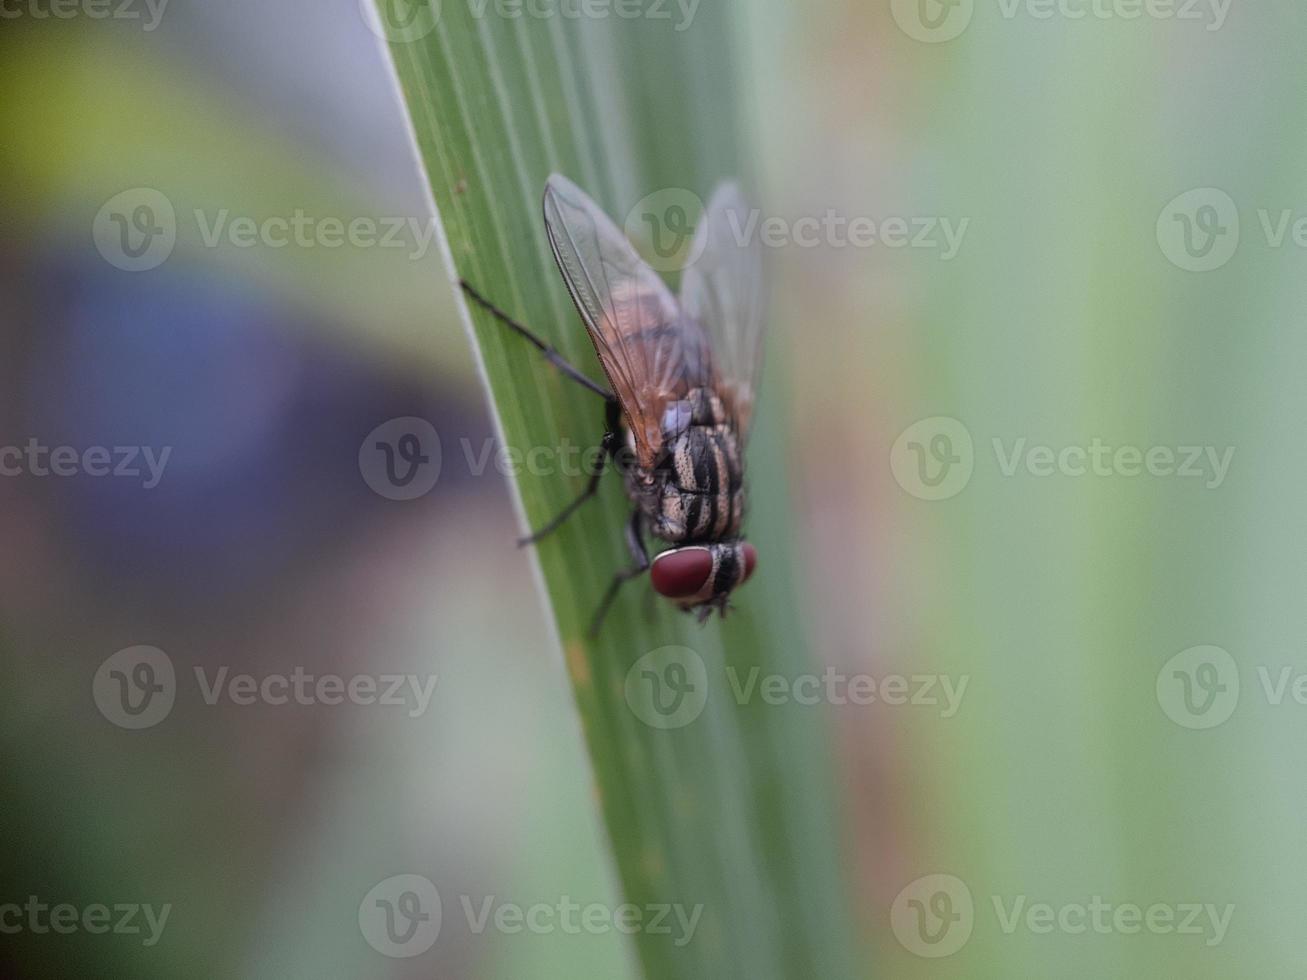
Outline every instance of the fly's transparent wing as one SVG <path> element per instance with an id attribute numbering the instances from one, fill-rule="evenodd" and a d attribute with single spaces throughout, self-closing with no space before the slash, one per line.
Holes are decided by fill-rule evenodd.
<path id="1" fill-rule="evenodd" d="M 650 466 L 661 448 L 663 413 L 668 403 L 712 380 L 711 352 L 697 322 L 684 316 L 677 301 L 654 270 L 643 261 L 622 232 L 582 190 L 557 173 L 547 180 L 544 196 L 544 220 L 551 247 L 563 277 L 626 416 L 642 466 Z"/>
<path id="2" fill-rule="evenodd" d="M 681 306 L 685 314 L 699 323 L 709 339 L 716 371 L 714 384 L 742 441 L 747 439 L 762 362 L 764 309 L 761 247 L 756 234 L 746 235 L 754 226 L 749 220 L 749 207 L 738 185 L 727 181 L 716 188 L 699 222 L 690 255 L 697 256 L 682 277 Z"/>

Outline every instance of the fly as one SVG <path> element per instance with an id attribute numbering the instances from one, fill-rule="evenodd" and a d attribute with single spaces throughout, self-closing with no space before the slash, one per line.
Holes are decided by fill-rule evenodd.
<path id="1" fill-rule="evenodd" d="M 597 353 L 609 387 L 598 384 L 464 280 L 460 285 L 475 302 L 536 347 L 563 374 L 605 399 L 607 413 L 599 460 L 583 492 L 553 519 L 520 543 L 535 543 L 555 530 L 595 493 L 609 460 L 620 473 L 634 509 L 625 534 L 633 565 L 615 574 L 593 618 L 590 633 L 594 636 L 622 584 L 648 571 L 654 590 L 704 621 L 714 609 L 725 616 L 731 592 L 749 578 L 758 562 L 755 548 L 740 536 L 745 512 L 744 452 L 751 423 L 762 348 L 762 257 L 755 241 L 741 245 L 732 229 L 746 227 L 747 205 L 737 184 L 728 181 L 715 190 L 700 220 L 677 298 L 596 204 L 571 181 L 555 173 L 546 182 L 543 205 L 545 230 L 557 265 Z M 649 559 L 645 532 L 672 546 Z"/>

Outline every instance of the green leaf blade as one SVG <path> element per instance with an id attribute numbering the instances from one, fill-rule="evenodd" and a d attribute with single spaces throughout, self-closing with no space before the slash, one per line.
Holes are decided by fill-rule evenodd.
<path id="1" fill-rule="evenodd" d="M 626 901 L 642 907 L 671 905 L 666 934 L 643 931 L 634 936 L 646 977 L 850 977 L 853 961 L 826 733 L 814 708 L 739 702 L 737 691 L 752 668 L 787 675 L 813 671 L 795 614 L 780 438 L 764 421 L 750 456 L 752 512 L 770 524 L 747 528 L 766 558 L 727 622 L 701 628 L 652 595 L 645 579 L 626 584 L 595 642 L 584 633 L 611 576 L 629 563 L 622 532 L 630 511 L 617 474 L 606 475 L 600 495 L 534 550 L 549 605 L 556 621 Z M 745 172 L 729 40 L 731 9 L 704 6 L 690 29 L 677 32 L 669 22 L 516 17 L 473 16 L 471 6 L 447 4 L 433 32 L 416 42 L 391 44 L 391 53 L 457 277 L 464 277 L 598 381 L 604 377 L 548 251 L 539 203 L 546 175 L 558 170 L 582 185 L 620 225 L 630 206 L 654 190 L 680 186 L 705 198 L 716 182 Z M 504 444 L 514 449 L 598 444 L 605 420 L 601 401 L 551 368 L 533 349 L 481 310 L 467 310 Z M 665 646 L 688 647 L 704 666 L 706 704 L 684 727 L 660 729 L 642 721 L 625 697 L 628 674 L 642 657 Z M 514 483 L 529 527 L 538 527 L 559 512 L 583 487 L 584 476 L 527 471 Z M 688 942 L 684 925 L 701 908 Z M 505 548 L 517 532 L 504 528 Z"/>

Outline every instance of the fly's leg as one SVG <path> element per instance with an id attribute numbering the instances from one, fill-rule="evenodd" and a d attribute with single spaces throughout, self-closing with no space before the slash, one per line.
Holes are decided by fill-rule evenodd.
<path id="1" fill-rule="evenodd" d="M 599 395 L 612 404 L 616 402 L 615 396 L 572 365 L 552 346 L 536 335 L 488 299 L 465 280 L 460 279 L 460 285 L 470 298 L 501 322 L 523 337 L 540 351 L 557 368 L 567 377 Z"/>
<path id="2" fill-rule="evenodd" d="M 610 584 L 596 612 L 589 630 L 590 639 L 595 638 L 606 615 L 622 584 L 642 574 L 648 570 L 650 563 L 643 539 L 643 513 L 637 509 L 633 514 L 626 531 L 626 541 L 634 562 L 633 566 L 616 574 Z"/>
<path id="3" fill-rule="evenodd" d="M 610 431 L 605 434 L 600 444 L 601 455 L 593 471 L 590 475 L 586 488 L 555 517 L 546 524 L 529 535 L 518 539 L 518 547 L 535 544 L 556 530 L 584 503 L 595 495 L 606 466 L 607 459 L 613 450 L 612 447 L 616 440 L 616 434 Z"/>
<path id="4" fill-rule="evenodd" d="M 584 490 L 553 519 L 531 534 L 518 540 L 519 547 L 536 543 L 557 529 L 584 503 L 596 494 L 602 476 L 609 458 L 616 457 L 620 428 L 620 405 L 615 396 L 573 366 L 554 348 L 496 305 L 465 280 L 459 279 L 460 285 L 470 298 L 502 323 L 523 337 L 534 346 L 564 375 L 604 398 L 607 406 L 606 419 L 607 429 L 600 445 L 601 454 Z"/>
<path id="5" fill-rule="evenodd" d="M 553 519 L 527 537 L 518 540 L 519 547 L 536 543 L 556 530 L 584 503 L 595 495 L 609 458 L 616 458 L 618 445 L 620 438 L 620 410 L 615 399 L 608 404 L 607 417 L 607 429 L 600 443 L 600 456 L 584 490 Z"/>
<path id="6" fill-rule="evenodd" d="M 656 617 L 658 601 L 657 593 L 651 588 L 643 590 L 643 599 L 642 612 L 645 623 L 652 622 Z"/>

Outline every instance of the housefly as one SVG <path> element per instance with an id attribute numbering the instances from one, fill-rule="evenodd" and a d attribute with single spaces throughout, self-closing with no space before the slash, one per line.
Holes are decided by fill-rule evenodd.
<path id="1" fill-rule="evenodd" d="M 620 471 L 634 509 L 625 536 L 634 564 L 614 575 L 590 627 L 593 636 L 622 584 L 648 571 L 654 590 L 704 621 L 714 609 L 725 615 L 730 593 L 750 577 L 758 560 L 755 549 L 740 536 L 745 509 L 744 457 L 761 363 L 763 328 L 761 255 L 756 242 L 741 244 L 738 230 L 747 227 L 747 205 L 737 185 L 727 181 L 714 191 L 695 231 L 678 299 L 596 204 L 571 181 L 555 173 L 546 183 L 543 204 L 545 229 L 556 263 L 597 353 L 609 387 L 599 385 L 464 280 L 461 286 L 474 301 L 531 343 L 565 375 L 604 398 L 608 409 L 599 459 L 583 492 L 552 520 L 521 543 L 535 543 L 555 530 L 595 493 L 609 460 Z M 650 560 L 644 539 L 646 531 L 671 546 Z"/>

